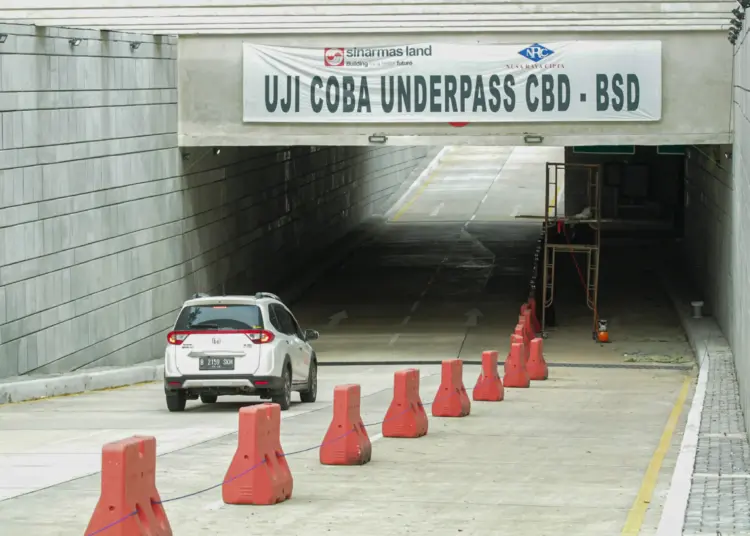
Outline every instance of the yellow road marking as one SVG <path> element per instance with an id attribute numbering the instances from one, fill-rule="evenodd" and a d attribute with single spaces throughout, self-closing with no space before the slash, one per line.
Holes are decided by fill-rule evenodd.
<path id="1" fill-rule="evenodd" d="M 422 185 L 415 193 L 411 199 L 403 205 L 391 219 L 391 221 L 398 221 L 408 210 L 413 204 L 424 192 L 430 184 L 434 179 L 435 175 L 434 170 L 428 177 L 426 181 Z"/>
<path id="2" fill-rule="evenodd" d="M 642 481 L 642 483 L 634 503 L 629 512 L 624 526 L 621 533 L 622 536 L 637 536 L 641 530 L 647 510 L 650 504 L 662 464 L 671 444 L 672 438 L 685 404 L 691 381 L 689 375 L 684 381 L 676 402 L 666 424 L 656 450 L 653 455 Z"/>

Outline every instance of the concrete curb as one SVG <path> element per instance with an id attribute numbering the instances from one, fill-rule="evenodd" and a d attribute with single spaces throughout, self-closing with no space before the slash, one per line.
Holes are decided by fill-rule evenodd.
<path id="1" fill-rule="evenodd" d="M 69 374 L 0 383 L 0 404 L 19 402 L 80 393 L 160 380 L 163 378 L 163 364 L 152 363 L 146 364 Z"/>
<path id="2" fill-rule="evenodd" d="M 673 284 L 665 278 L 664 285 L 677 313 L 699 365 L 699 375 L 688 416 L 682 441 L 658 526 L 656 536 L 682 536 L 691 488 L 697 451 L 699 434 L 708 379 L 710 344 L 713 332 L 720 331 L 712 317 L 694 319 L 688 314 L 689 304 L 680 294 Z"/>

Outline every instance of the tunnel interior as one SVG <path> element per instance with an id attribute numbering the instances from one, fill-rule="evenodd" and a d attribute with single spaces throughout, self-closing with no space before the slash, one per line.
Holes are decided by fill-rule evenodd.
<path id="1" fill-rule="evenodd" d="M 225 249 L 217 261 L 194 273 L 184 292 L 250 294 L 260 290 L 276 292 L 292 305 L 301 323 L 324 334 L 316 346 L 321 362 L 437 362 L 447 358 L 478 359 L 483 350 L 508 346 L 497 334 L 512 331 L 521 305 L 532 294 L 543 304 L 544 230 L 549 244 L 597 245 L 600 253 L 596 302 L 592 308 L 591 266 L 585 253 L 562 250 L 555 254 L 553 302 L 546 312 L 547 354 L 561 362 L 602 361 L 610 363 L 688 363 L 693 357 L 663 284 L 665 264 L 684 242 L 685 148 L 632 147 L 504 148 L 475 147 L 359 149 L 351 147 L 225 148 L 194 162 L 193 155 L 210 150 L 182 148 L 182 165 L 190 185 L 190 209 L 206 215 L 220 207 L 226 217 L 185 238 L 189 251 L 206 251 L 206 245 Z M 591 214 L 591 168 L 598 174 L 600 222 L 592 226 Z M 605 344 L 592 341 L 597 319 L 607 323 L 611 341 Z M 557 218 L 544 219 L 545 204 L 557 197 Z M 548 163 L 560 163 L 556 188 Z M 208 177 L 220 177 L 219 187 Z"/>
<path id="2" fill-rule="evenodd" d="M 295 147 L 189 147 L 100 159 L 97 164 L 114 204 L 54 219 L 61 246 L 78 248 L 81 261 L 70 267 L 70 299 L 83 300 L 91 307 L 65 317 L 64 296 L 50 294 L 24 300 L 35 279 L 24 278 L 23 260 L 35 247 L 9 252 L 5 295 L 13 307 L 5 322 L 2 349 L 10 359 L 3 360 L 5 376 L 51 373 L 156 360 L 163 351 L 163 331 L 169 329 L 182 302 L 195 292 L 239 295 L 271 290 L 293 306 L 302 323 L 323 333 L 317 347 L 321 361 L 362 360 L 438 361 L 451 357 L 476 360 L 484 349 L 504 349 L 518 315 L 520 306 L 531 294 L 544 303 L 544 235 L 549 243 L 592 244 L 599 233 L 598 295 L 592 311 L 587 253 L 560 251 L 555 254 L 553 302 L 545 310 L 547 350 L 553 360 L 576 361 L 603 351 L 613 362 L 685 363 L 691 354 L 663 287 L 663 264 L 674 255 L 691 251 L 685 236 L 686 174 L 689 160 L 683 148 L 411 147 Z M 601 232 L 596 234 L 583 213 L 591 203 L 590 170 L 594 164 L 599 175 Z M 97 184 L 58 185 L 58 194 L 80 199 Z M 591 339 L 597 318 L 607 320 L 611 343 L 595 344 Z M 52 307 L 60 318 L 50 326 L 32 326 L 27 320 Z M 131 185 L 118 182 L 123 167 L 139 172 L 147 182 Z M 57 345 L 50 340 L 62 332 L 78 334 Z M 545 224 L 544 213 L 553 198 L 557 207 Z M 561 164 L 556 180 L 547 163 Z"/>
<path id="3" fill-rule="evenodd" d="M 432 176 L 383 223 L 377 227 L 376 236 L 359 249 L 331 276 L 325 276 L 298 306 L 302 318 L 327 335 L 320 341 L 321 354 L 335 362 L 348 361 L 347 353 L 374 363 L 387 359 L 415 362 L 434 362 L 453 357 L 476 361 L 483 350 L 508 346 L 497 334 L 512 331 L 521 305 L 532 294 L 542 304 L 543 256 L 537 247 L 543 243 L 546 172 L 548 161 L 566 164 L 558 185 L 560 228 L 553 217 L 547 222 L 549 243 L 590 244 L 596 242 L 590 221 L 580 217 L 590 197 L 587 177 L 576 164 L 599 165 L 601 191 L 601 220 L 598 298 L 594 311 L 588 304 L 587 253 L 557 252 L 554 269 L 555 283 L 545 350 L 553 360 L 568 363 L 582 362 L 686 364 L 694 359 L 664 285 L 664 265 L 678 250 L 684 234 L 684 149 L 647 147 L 628 148 L 520 148 L 452 147 L 440 157 Z M 609 343 L 594 343 L 592 329 L 596 319 L 606 319 L 611 338 Z M 337 313 L 348 316 L 346 323 L 325 321 Z M 408 358 L 403 354 L 406 348 L 416 348 Z"/>

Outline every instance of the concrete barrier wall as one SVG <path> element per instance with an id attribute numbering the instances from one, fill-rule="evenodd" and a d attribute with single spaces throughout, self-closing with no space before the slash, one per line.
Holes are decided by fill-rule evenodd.
<path id="1" fill-rule="evenodd" d="M 225 288 L 227 292 L 269 290 L 319 248 L 335 241 L 369 215 L 385 212 L 384 205 L 416 166 L 422 165 L 428 148 L 321 148 L 299 147 L 223 148 L 219 155 L 211 148 L 177 149 L 176 43 L 174 39 L 101 32 L 0 24 L 0 32 L 10 35 L 0 51 L 0 112 L 3 118 L 0 151 L 0 377 L 70 371 L 82 368 L 137 363 L 163 354 L 165 333 L 173 322 L 176 308 L 193 292 Z M 78 47 L 68 44 L 71 37 L 84 38 Z M 130 50 L 132 41 L 143 42 L 136 50 Z"/>
<path id="2" fill-rule="evenodd" d="M 750 429 L 750 292 L 750 178 L 750 69 L 750 41 L 743 38 L 734 58 L 733 114 L 734 140 L 733 146 L 701 146 L 690 148 L 686 168 L 686 231 L 684 248 L 689 264 L 693 266 L 693 277 L 700 289 L 701 295 L 695 297 L 705 301 L 709 313 L 714 315 L 731 345 L 734 356 L 746 426 Z"/>

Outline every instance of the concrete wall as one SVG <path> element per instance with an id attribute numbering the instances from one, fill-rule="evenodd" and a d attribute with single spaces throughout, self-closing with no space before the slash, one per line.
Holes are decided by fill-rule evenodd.
<path id="1" fill-rule="evenodd" d="M 2 127 L 0 154 L 0 377 L 74 370 L 82 367 L 128 364 L 158 357 L 163 351 L 165 332 L 173 322 L 176 308 L 193 292 L 226 288 L 227 292 L 270 290 L 317 249 L 341 237 L 365 217 L 383 210 L 415 166 L 422 165 L 427 148 L 321 148 L 301 147 L 225 148 L 217 155 L 211 148 L 177 149 L 176 45 L 173 40 L 113 33 L 0 25 L 0 33 L 10 34 L 0 50 L 0 108 Z M 79 47 L 70 47 L 68 37 L 84 37 Z M 129 49 L 131 40 L 144 41 L 136 51 Z"/>
<path id="2" fill-rule="evenodd" d="M 375 133 L 387 134 L 389 144 L 442 146 L 449 145 L 524 145 L 523 136 L 528 133 L 543 135 L 545 146 L 581 145 L 730 143 L 730 127 L 731 47 L 727 47 L 725 31 L 690 32 L 684 31 L 638 32 L 555 33 L 554 40 L 629 40 L 662 39 L 662 83 L 663 107 L 662 120 L 657 122 L 519 123 L 475 124 L 465 128 L 453 128 L 447 124 L 244 124 L 242 120 L 242 42 L 248 40 L 263 44 L 294 46 L 358 46 L 432 42 L 469 43 L 534 43 L 540 39 L 539 33 L 424 33 L 415 38 L 404 34 L 318 35 L 189 36 L 179 39 L 180 145 L 346 144 L 369 145 L 368 137 Z"/>
<path id="3" fill-rule="evenodd" d="M 686 228 L 684 247 L 687 263 L 691 268 L 697 296 L 705 301 L 709 313 L 715 316 L 732 347 L 740 389 L 740 396 L 747 428 L 750 429 L 750 296 L 750 190 L 750 56 L 750 42 L 743 35 L 734 60 L 733 118 L 734 128 L 734 142 L 732 146 L 702 146 L 691 148 L 686 165 Z"/>

